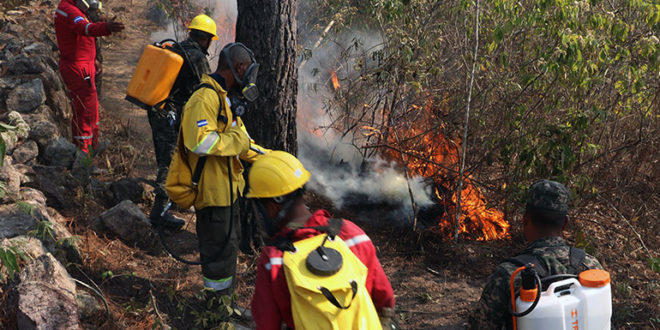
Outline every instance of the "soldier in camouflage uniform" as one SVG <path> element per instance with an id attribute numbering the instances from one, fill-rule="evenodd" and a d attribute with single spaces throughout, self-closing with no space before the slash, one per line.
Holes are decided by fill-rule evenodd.
<path id="1" fill-rule="evenodd" d="M 546 269 L 549 275 L 570 273 L 571 264 L 569 256 L 571 252 L 571 248 L 560 236 L 567 223 L 569 192 L 561 183 L 547 180 L 540 180 L 533 184 L 528 191 L 526 210 L 523 216 L 523 228 L 526 240 L 531 243 L 518 255 L 530 255 L 535 257 L 541 265 L 536 265 Z M 470 321 L 472 329 L 512 329 L 512 317 L 508 310 L 511 305 L 510 288 L 510 276 L 519 266 L 510 261 L 505 261 L 497 266 L 494 272 L 490 276 Z M 585 255 L 578 263 L 576 273 L 591 269 L 602 269 L 601 265 L 593 256 Z M 518 276 L 515 282 L 516 296 L 520 285 L 520 278 Z"/>
<path id="2" fill-rule="evenodd" d="M 169 167 L 177 141 L 181 113 L 183 107 L 190 97 L 199 83 L 202 75 L 212 73 L 207 59 L 207 51 L 212 41 L 217 39 L 215 22 L 209 17 L 205 15 L 199 15 L 191 21 L 189 28 L 189 38 L 169 48 L 183 57 L 184 62 L 176 79 L 169 97 L 172 101 L 165 104 L 164 109 L 157 111 L 148 111 L 148 119 L 151 127 L 158 170 L 156 180 L 155 201 L 149 216 L 152 225 L 161 225 L 174 230 L 180 229 L 185 223 L 185 221 L 169 213 L 161 215 L 168 201 L 168 197 L 164 187 Z M 200 26 L 200 22 L 205 24 Z"/>

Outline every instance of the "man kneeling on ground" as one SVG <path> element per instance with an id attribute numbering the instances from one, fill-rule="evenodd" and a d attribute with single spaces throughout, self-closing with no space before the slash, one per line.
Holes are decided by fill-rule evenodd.
<path id="1" fill-rule="evenodd" d="M 538 271 L 543 271 L 546 276 L 561 274 L 576 274 L 589 269 L 602 269 L 600 263 L 592 256 L 588 255 L 582 250 L 571 247 L 560 237 L 568 222 L 567 211 L 568 213 L 569 191 L 560 183 L 548 180 L 539 180 L 528 189 L 526 209 L 522 221 L 523 230 L 526 240 L 531 243 L 514 259 L 524 256 L 530 256 Z M 511 275 L 519 266 L 509 259 L 498 265 L 494 272 L 489 278 L 470 321 L 472 329 L 513 329 L 512 317 L 508 310 L 511 303 L 509 282 Z M 520 288 L 520 279 L 517 278 L 515 287 Z"/>

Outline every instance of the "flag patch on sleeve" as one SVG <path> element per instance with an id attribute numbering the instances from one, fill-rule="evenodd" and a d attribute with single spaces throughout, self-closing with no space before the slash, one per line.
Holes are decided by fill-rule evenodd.
<path id="1" fill-rule="evenodd" d="M 197 126 L 200 127 L 206 126 L 208 124 L 207 121 L 208 120 L 201 120 L 197 121 Z"/>
<path id="2" fill-rule="evenodd" d="M 78 23 L 78 22 L 86 20 L 85 19 L 85 18 L 81 16 L 78 16 L 74 18 L 73 21 L 74 23 Z"/>

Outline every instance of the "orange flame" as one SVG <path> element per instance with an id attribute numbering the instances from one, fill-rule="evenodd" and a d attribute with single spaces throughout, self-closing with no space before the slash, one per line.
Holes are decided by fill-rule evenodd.
<path id="1" fill-rule="evenodd" d="M 338 79 L 336 72 L 334 70 L 330 70 L 331 78 L 332 83 L 335 90 L 338 90 L 341 86 Z"/>
<path id="2" fill-rule="evenodd" d="M 390 142 L 402 149 L 409 174 L 413 176 L 417 175 L 427 178 L 433 178 L 434 184 L 434 200 L 444 207 L 444 214 L 438 219 L 438 226 L 432 230 L 439 231 L 442 236 L 448 237 L 454 235 L 455 221 L 458 199 L 456 186 L 460 156 L 460 139 L 451 140 L 441 132 L 445 126 L 424 128 L 425 124 L 440 122 L 434 118 L 432 101 L 423 108 L 414 105 L 412 111 L 423 111 L 420 118 L 404 129 L 397 127 L 399 135 L 398 139 L 388 138 Z M 479 240 L 486 240 L 507 237 L 510 225 L 506 221 L 502 212 L 488 205 L 484 195 L 474 183 L 472 176 L 468 173 L 464 173 L 463 188 L 461 192 L 461 202 L 458 231 L 461 236 Z M 401 157 L 398 151 L 388 151 L 387 155 L 401 163 Z"/>

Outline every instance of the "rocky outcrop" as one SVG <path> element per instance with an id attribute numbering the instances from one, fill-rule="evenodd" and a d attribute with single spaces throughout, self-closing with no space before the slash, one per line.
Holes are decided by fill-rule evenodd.
<path id="1" fill-rule="evenodd" d="M 17 288 L 18 298 L 17 324 L 19 329 L 80 329 L 76 296 L 76 285 L 66 270 L 51 254 L 47 253 L 27 264 L 21 272 L 20 277 L 20 283 Z"/>
<path id="2" fill-rule="evenodd" d="M 57 54 L 52 27 L 53 1 L 32 3 L 7 13 L 0 11 L 0 134 L 6 154 L 0 167 L 0 247 L 24 257 L 18 279 L 2 293 L 16 298 L 5 300 L 15 310 L 13 322 L 20 329 L 79 329 L 79 301 L 74 282 L 63 265 L 83 263 L 75 240 L 67 228 L 67 220 L 56 210 L 48 206 L 73 207 L 72 196 L 76 183 L 69 171 L 73 164 L 76 148 L 68 140 L 71 114 L 69 101 L 57 67 Z M 87 317 L 98 315 L 98 303 L 90 299 L 82 299 Z"/>
<path id="3" fill-rule="evenodd" d="M 151 225 L 146 215 L 134 203 L 129 200 L 125 200 L 100 215 L 100 218 L 103 223 L 104 227 L 108 229 L 126 241 L 131 242 L 139 242 L 150 236 L 151 230 Z"/>

